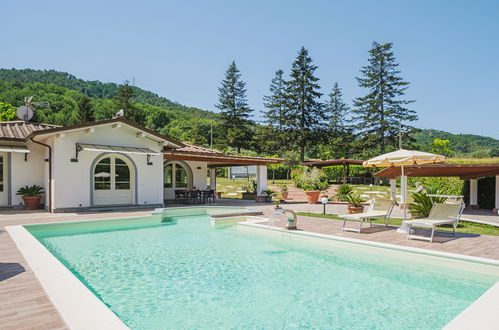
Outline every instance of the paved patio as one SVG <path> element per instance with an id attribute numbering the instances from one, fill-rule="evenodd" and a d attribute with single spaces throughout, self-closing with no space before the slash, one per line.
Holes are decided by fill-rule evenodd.
<path id="1" fill-rule="evenodd" d="M 50 214 L 45 212 L 5 211 L 0 212 L 0 329 L 66 329 L 67 327 L 49 300 L 40 284 L 6 231 L 4 226 L 32 223 L 55 222 L 62 222 L 78 220 L 90 220 L 141 216 L 150 214 L 150 210 L 132 210 L 134 211 L 111 212 L 81 213 Z M 380 226 L 376 226 L 361 234 L 341 231 L 342 221 L 299 216 L 298 228 L 302 230 L 367 240 L 462 254 L 481 257 L 499 259 L 499 237 L 489 236 L 482 236 L 459 233 L 455 237 L 443 236 L 437 236 L 433 244 L 424 241 L 406 240 L 404 235 L 396 233 L 394 227 L 387 228 Z M 211 205 L 236 206 L 248 206 L 262 210 L 267 217 L 274 211 L 274 205 L 264 204 L 256 204 L 252 201 L 230 200 L 221 200 Z M 285 207 L 307 212 L 322 212 L 322 205 L 290 204 Z M 345 205 L 327 205 L 327 213 L 344 213 Z M 283 226 L 284 222 L 277 222 L 277 225 Z"/>

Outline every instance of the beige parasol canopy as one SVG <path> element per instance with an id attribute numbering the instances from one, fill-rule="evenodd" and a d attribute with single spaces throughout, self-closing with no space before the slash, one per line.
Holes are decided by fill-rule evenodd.
<path id="1" fill-rule="evenodd" d="M 368 160 L 363 163 L 363 167 L 381 167 L 404 166 L 426 164 L 440 163 L 445 161 L 445 156 L 420 151 L 400 149 L 399 150 L 381 155 Z"/>

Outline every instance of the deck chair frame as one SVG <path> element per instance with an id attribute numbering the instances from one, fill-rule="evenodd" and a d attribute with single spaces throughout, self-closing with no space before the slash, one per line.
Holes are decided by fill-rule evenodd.
<path id="1" fill-rule="evenodd" d="M 389 219 L 393 210 L 396 201 L 392 201 L 382 200 L 391 203 L 386 213 L 383 211 L 375 210 L 376 205 L 375 204 L 377 199 L 373 199 L 366 212 L 355 214 L 351 214 L 340 216 L 344 218 L 343 219 L 342 231 L 351 231 L 356 232 L 360 234 L 362 229 L 363 224 L 365 221 L 370 223 L 369 224 L 370 229 L 372 226 L 372 219 L 378 217 L 384 218 L 384 225 L 387 226 L 388 219 Z M 347 227 L 347 221 L 359 222 L 359 228 Z"/>
<path id="2" fill-rule="evenodd" d="M 453 230 L 451 235 L 455 236 L 455 232 L 460 220 L 462 214 L 464 209 L 464 203 L 462 198 L 458 200 L 459 204 L 458 210 L 453 218 L 448 220 L 441 220 L 437 219 L 433 220 L 431 219 L 435 206 L 439 203 L 434 203 L 428 219 L 418 219 L 406 221 L 409 225 L 406 239 L 416 239 L 430 241 L 428 242 L 432 243 L 435 233 L 435 232 L 447 235 L 451 233 L 447 231 L 437 230 L 435 229 L 439 226 L 451 224 Z M 411 234 L 412 226 L 419 227 L 427 228 L 431 228 L 431 233 L 429 237 L 420 235 Z M 446 204 L 445 202 L 440 204 Z"/>

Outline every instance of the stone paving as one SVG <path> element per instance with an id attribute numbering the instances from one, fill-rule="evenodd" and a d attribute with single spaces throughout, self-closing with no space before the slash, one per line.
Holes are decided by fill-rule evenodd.
<path id="1" fill-rule="evenodd" d="M 51 214 L 39 211 L 35 212 L 17 211 L 0 212 L 0 329 L 66 329 L 67 327 L 49 300 L 40 284 L 5 229 L 4 226 L 32 223 L 57 222 L 119 218 L 148 215 L 151 210 L 139 210 L 115 212 L 77 213 Z M 406 240 L 405 235 L 396 233 L 394 227 L 375 226 L 360 234 L 341 231 L 341 221 L 300 216 L 298 226 L 300 230 L 322 233 L 401 245 L 489 258 L 499 259 L 499 237 L 473 235 L 458 233 L 456 237 L 442 236 L 437 236 L 433 244 L 424 241 Z M 212 205 L 237 206 L 249 206 L 263 211 L 268 217 L 274 210 L 274 205 L 264 204 L 257 204 L 252 201 L 230 200 L 220 200 Z M 285 206 L 300 211 L 317 213 L 322 212 L 322 205 L 290 204 Z M 329 213 L 345 213 L 346 205 L 329 204 L 325 210 Z M 284 226 L 280 221 L 277 225 Z"/>

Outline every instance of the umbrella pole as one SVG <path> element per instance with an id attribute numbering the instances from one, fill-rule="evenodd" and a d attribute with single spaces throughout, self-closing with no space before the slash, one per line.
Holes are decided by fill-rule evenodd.
<path id="1" fill-rule="evenodd" d="M 407 180 L 403 177 L 405 176 L 404 169 L 404 165 L 401 165 L 401 204 L 400 204 L 403 208 L 403 221 L 401 225 L 397 230 L 398 233 L 404 233 L 406 234 L 408 232 L 409 228 L 408 224 L 406 224 L 407 214 L 406 215 L 407 209 Z"/>

